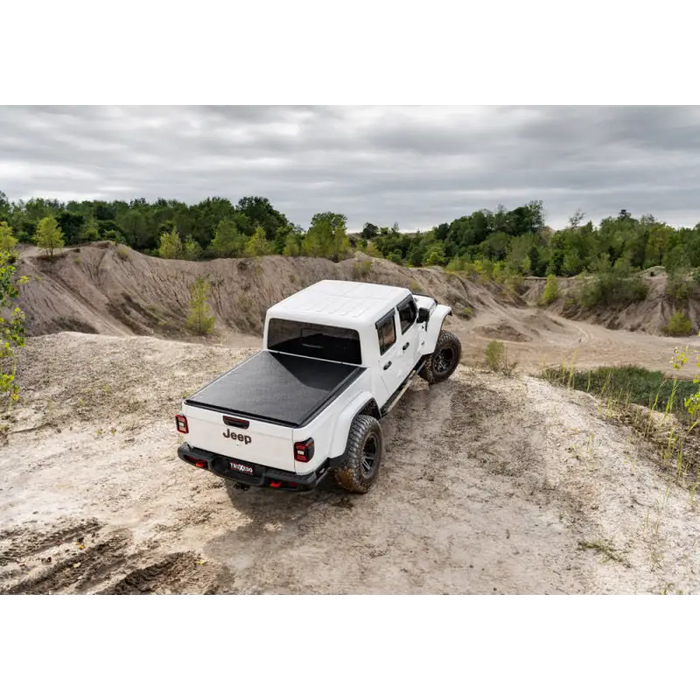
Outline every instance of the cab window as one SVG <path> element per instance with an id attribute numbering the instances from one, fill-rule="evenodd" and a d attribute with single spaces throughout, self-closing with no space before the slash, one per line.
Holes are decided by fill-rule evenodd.
<path id="1" fill-rule="evenodd" d="M 397 309 L 399 314 L 402 334 L 404 334 L 411 328 L 417 317 L 417 306 L 415 301 L 412 297 L 408 297 L 398 305 Z"/>
<path id="2" fill-rule="evenodd" d="M 394 316 L 394 312 L 393 310 L 376 324 L 378 336 L 380 351 L 382 355 L 390 348 L 393 346 L 396 341 L 396 332 Z"/>

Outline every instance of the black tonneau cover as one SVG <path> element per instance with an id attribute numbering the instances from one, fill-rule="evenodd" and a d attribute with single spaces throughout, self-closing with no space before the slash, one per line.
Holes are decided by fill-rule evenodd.
<path id="1" fill-rule="evenodd" d="M 363 372 L 365 368 L 328 361 L 267 351 L 263 350 L 185 400 L 186 404 L 299 428 L 307 423 Z"/>

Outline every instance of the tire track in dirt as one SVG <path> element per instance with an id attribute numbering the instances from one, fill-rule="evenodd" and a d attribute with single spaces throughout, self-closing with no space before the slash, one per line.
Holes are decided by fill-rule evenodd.
<path id="1" fill-rule="evenodd" d="M 226 572 L 215 564 L 202 561 L 201 557 L 192 552 L 162 552 L 156 542 L 147 547 L 134 547 L 132 534 L 127 530 L 113 530 L 94 520 L 85 523 L 75 524 L 57 523 L 47 528 L 15 528 L 0 532 L 0 543 L 7 543 L 0 552 L 0 594 L 48 594 L 83 593 L 122 594 L 167 593 L 215 593 L 219 591 L 221 581 L 227 578 Z"/>

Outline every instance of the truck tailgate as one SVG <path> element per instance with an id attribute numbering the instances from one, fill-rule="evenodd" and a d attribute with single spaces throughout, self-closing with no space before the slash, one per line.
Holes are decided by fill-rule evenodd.
<path id="1" fill-rule="evenodd" d="M 236 415 L 194 406 L 185 405 L 189 431 L 186 440 L 192 446 L 236 459 L 295 472 L 295 465 L 293 450 L 293 432 L 292 428 Z M 247 423 L 247 427 L 236 427 L 234 418 Z"/>

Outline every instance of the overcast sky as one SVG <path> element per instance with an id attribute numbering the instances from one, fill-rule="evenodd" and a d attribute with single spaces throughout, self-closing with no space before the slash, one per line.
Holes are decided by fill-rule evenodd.
<path id="1" fill-rule="evenodd" d="M 579 207 L 595 222 L 624 208 L 636 216 L 649 212 L 673 225 L 694 225 L 700 221 L 700 108 L 683 107 L 203 107 L 0 107 L 0 188 L 11 200 L 31 198 L 90 199 L 175 198 L 192 204 L 212 195 L 237 200 L 243 196 L 265 196 L 293 222 L 306 228 L 314 212 L 332 210 L 347 214 L 350 231 L 360 229 L 365 221 L 391 226 L 397 220 L 402 230 L 425 229 L 481 208 L 514 207 L 534 199 L 543 199 L 548 225 L 561 227 Z"/>

